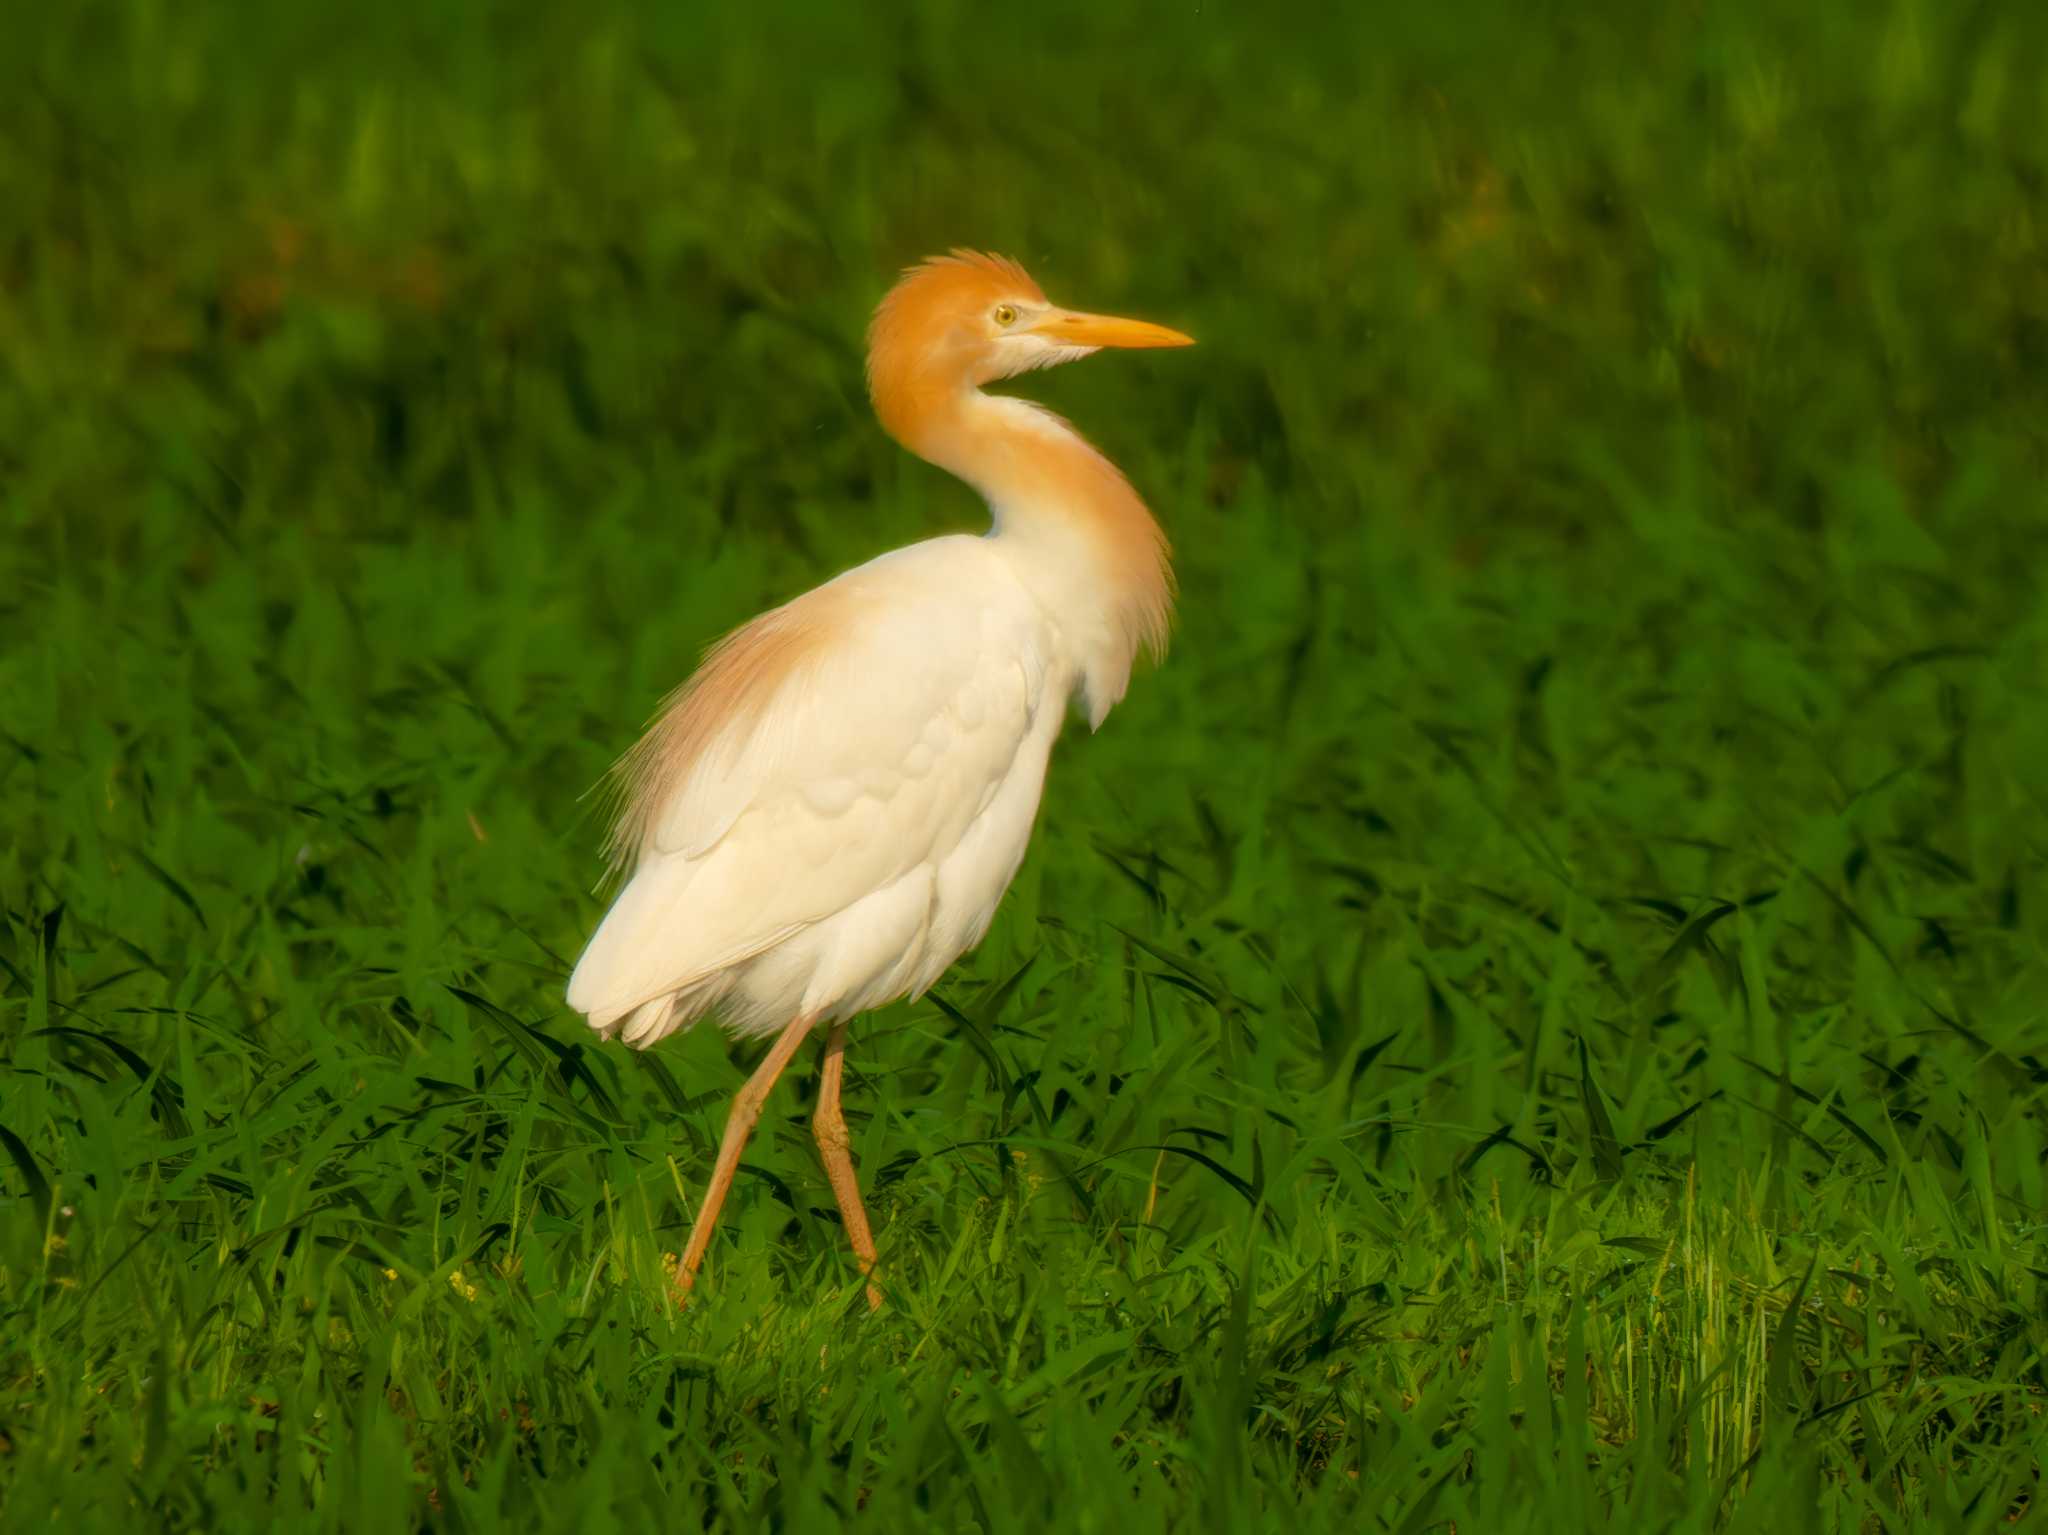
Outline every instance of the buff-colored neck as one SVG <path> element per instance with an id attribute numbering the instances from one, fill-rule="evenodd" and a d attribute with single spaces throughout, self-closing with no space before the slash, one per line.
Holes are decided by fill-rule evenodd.
<path id="1" fill-rule="evenodd" d="M 1053 617 L 1079 631 L 1099 631 L 1108 653 L 1091 659 L 1102 674 L 1091 694 L 1106 684 L 1115 696 L 1090 700 L 1102 710 L 1118 696 L 1138 651 L 1163 652 L 1171 619 L 1173 582 L 1167 537 L 1121 472 L 1062 418 L 1030 402 L 964 389 L 926 396 L 917 413 L 883 411 L 884 422 L 909 450 L 964 480 L 988 500 L 993 518 L 992 536 L 1057 571 L 1056 588 L 1063 605 L 1084 604 L 1093 612 L 1056 612 Z"/>

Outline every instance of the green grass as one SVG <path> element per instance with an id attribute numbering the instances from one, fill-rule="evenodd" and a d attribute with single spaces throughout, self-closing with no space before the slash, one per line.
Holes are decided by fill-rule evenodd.
<path id="1" fill-rule="evenodd" d="M 1330 18 L 1248 6 L 804 7 L 369 5 L 338 11 L 130 3 L 10 9 L 0 71 L 0 1507 L 8 1529 L 1237 1531 L 1987 1530 L 2036 1521 L 2048 1380 L 2048 684 L 2048 11 L 2008 3 L 1574 8 L 1540 22 L 1492 3 Z M 1205 345 L 1030 379 L 1129 468 L 1178 543 L 1185 601 L 1175 651 L 1096 735 L 1062 743 L 1034 850 L 988 941 L 929 998 L 858 1025 L 847 1100 L 892 1304 L 867 1316 L 806 1128 L 815 1056 L 773 1098 L 693 1305 L 673 1311 L 660 1286 L 749 1056 L 706 1028 L 643 1057 L 590 1042 L 560 992 L 602 904 L 590 786 L 706 641 L 745 616 L 893 543 L 978 522 L 972 497 L 882 439 L 860 393 L 865 312 L 902 262 L 959 242 L 1023 257 L 1057 298 L 1184 325 Z"/>

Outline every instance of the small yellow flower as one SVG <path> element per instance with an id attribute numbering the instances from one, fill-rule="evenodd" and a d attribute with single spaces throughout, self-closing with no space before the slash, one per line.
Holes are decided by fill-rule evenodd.
<path id="1" fill-rule="evenodd" d="M 449 1276 L 449 1282 L 458 1295 L 468 1301 L 473 1302 L 478 1298 L 480 1292 L 477 1286 L 466 1281 L 461 1271 L 456 1269 Z"/>
<path id="2" fill-rule="evenodd" d="M 395 1268 L 387 1267 L 382 1270 L 383 1277 L 389 1282 L 397 1280 L 398 1274 Z"/>

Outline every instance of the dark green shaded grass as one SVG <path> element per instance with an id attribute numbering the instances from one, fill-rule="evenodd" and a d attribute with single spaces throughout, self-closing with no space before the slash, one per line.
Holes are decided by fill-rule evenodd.
<path id="1" fill-rule="evenodd" d="M 2032 1517 L 2042 1453 L 2045 614 L 2042 20 L 2015 8 L 1726 8 L 1690 21 L 1513 23 L 1505 9 L 1351 20 L 1051 9 L 1006 29 L 971 9 L 533 14 L 373 5 L 338 21 L 140 5 L 11 19 L 0 149 L 0 625 L 0 1503 L 10 1524 L 351 1528 L 1479 1529 L 1992 1529 Z M 888 545 L 976 521 L 972 498 L 882 440 L 859 393 L 860 326 L 896 264 L 957 241 L 1013 250 L 1062 298 L 1185 324 L 1205 345 L 1030 381 L 1126 464 L 1178 543 L 1185 603 L 1174 657 L 1057 757 L 1038 842 L 989 940 L 930 998 L 859 1025 L 847 1099 L 892 1304 L 867 1318 L 807 1130 L 812 1060 L 774 1098 L 689 1311 L 662 1298 L 730 1094 L 753 1062 L 706 1029 L 642 1057 L 589 1042 L 559 995 L 602 902 L 591 784 L 705 642 L 736 620 Z"/>

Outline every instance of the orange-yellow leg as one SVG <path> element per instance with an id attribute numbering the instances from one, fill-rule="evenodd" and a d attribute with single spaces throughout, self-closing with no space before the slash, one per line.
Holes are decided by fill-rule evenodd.
<path id="1" fill-rule="evenodd" d="M 744 1147 L 758 1119 L 763 1102 L 816 1020 L 808 1016 L 800 1017 L 785 1027 L 754 1074 L 735 1096 L 730 1109 L 714 1170 L 690 1233 L 685 1252 L 673 1275 L 679 1303 L 687 1297 L 714 1229 L 723 1202 L 733 1180 Z"/>
<path id="2" fill-rule="evenodd" d="M 843 1020 L 833 1025 L 825 1048 L 818 1102 L 812 1121 L 816 1142 L 842 1216 L 843 1224 L 864 1276 L 871 1276 L 878 1258 L 850 1153 L 850 1141 L 840 1104 L 847 1022 Z M 870 1277 L 865 1291 L 871 1309 L 880 1309 L 882 1294 Z"/>

